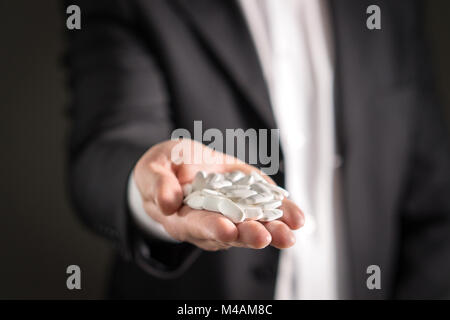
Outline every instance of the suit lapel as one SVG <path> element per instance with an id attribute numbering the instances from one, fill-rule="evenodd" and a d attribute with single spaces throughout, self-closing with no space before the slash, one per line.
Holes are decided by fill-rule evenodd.
<path id="1" fill-rule="evenodd" d="M 275 122 L 270 102 L 267 86 L 264 80 L 262 71 L 254 45 L 243 16 L 238 5 L 235 1 L 211 0 L 191 0 L 187 1 L 179 0 L 175 0 L 174 4 L 179 7 L 203 43 L 212 53 L 214 57 L 218 59 L 223 71 L 230 77 L 237 86 L 238 90 L 246 97 L 250 104 L 269 128 L 275 128 Z"/>

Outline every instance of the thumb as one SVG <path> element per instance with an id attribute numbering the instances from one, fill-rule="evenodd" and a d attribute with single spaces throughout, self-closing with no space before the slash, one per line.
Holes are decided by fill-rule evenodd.
<path id="1" fill-rule="evenodd" d="M 178 210 L 182 204 L 183 198 L 183 192 L 181 187 L 175 174 L 171 171 L 164 171 L 166 172 L 159 173 L 155 176 L 154 195 L 154 201 L 163 214 L 168 215 L 172 214 Z"/>
<path id="2" fill-rule="evenodd" d="M 134 177 L 144 201 L 152 202 L 163 214 L 168 215 L 172 214 L 178 210 L 182 203 L 183 199 L 183 192 L 176 176 L 169 166 L 163 164 L 153 163 L 149 164 L 143 164 L 138 166 L 137 170 L 134 171 Z"/>

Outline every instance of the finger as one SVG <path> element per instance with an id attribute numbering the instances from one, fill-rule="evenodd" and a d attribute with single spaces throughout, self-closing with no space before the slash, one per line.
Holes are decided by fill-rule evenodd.
<path id="1" fill-rule="evenodd" d="M 282 205 L 279 209 L 283 210 L 283 215 L 279 220 L 283 222 L 293 230 L 299 229 L 300 228 L 304 225 L 305 221 L 304 215 L 303 213 L 294 202 L 288 199 L 284 199 L 282 203 Z"/>
<path id="2" fill-rule="evenodd" d="M 139 181 L 138 185 L 145 186 L 140 191 L 144 201 L 149 201 L 154 203 L 164 215 L 168 215 L 173 214 L 181 206 L 183 198 L 183 191 L 173 171 L 171 171 L 170 166 L 156 162 L 152 162 L 145 165 L 145 169 L 138 171 L 142 173 L 139 177 L 135 172 L 135 181 Z"/>
<path id="3" fill-rule="evenodd" d="M 160 209 L 162 213 L 167 215 L 172 214 L 179 209 L 182 204 L 183 198 L 183 192 L 181 187 L 175 175 L 171 171 L 166 171 L 158 176 L 155 183 L 156 187 L 156 191 L 155 202 Z"/>
<path id="4" fill-rule="evenodd" d="M 271 235 L 272 239 L 271 245 L 277 248 L 282 249 L 289 248 L 295 244 L 295 237 L 293 233 L 288 226 L 284 223 L 276 220 L 274 221 L 264 223 L 265 227 Z"/>
<path id="5" fill-rule="evenodd" d="M 218 213 L 204 210 L 196 210 L 192 209 L 187 206 L 183 206 L 179 211 L 178 215 L 173 219 L 180 219 L 177 222 L 182 224 L 188 237 L 195 239 L 218 241 L 223 243 L 227 243 L 235 241 L 238 239 L 238 230 L 235 224 L 225 217 Z"/>
<path id="6" fill-rule="evenodd" d="M 238 224 L 237 227 L 239 235 L 238 242 L 247 247 L 257 249 L 261 249 L 267 246 L 271 243 L 272 239 L 271 235 L 264 226 L 260 223 L 256 221 L 245 221 Z"/>
<path id="7" fill-rule="evenodd" d="M 189 242 L 200 248 L 207 251 L 211 251 L 226 250 L 232 247 L 228 244 L 226 244 L 211 240 L 203 240 L 193 239 L 193 240 Z"/>

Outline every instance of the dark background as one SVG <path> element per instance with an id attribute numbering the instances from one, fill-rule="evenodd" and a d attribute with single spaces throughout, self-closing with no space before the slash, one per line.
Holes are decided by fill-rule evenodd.
<path id="1" fill-rule="evenodd" d="M 69 123 L 64 111 L 69 99 L 62 64 L 62 54 L 64 46 L 65 11 L 59 0 L 32 1 L 18 0 L 0 0 L 0 206 L 0 299 L 35 298 L 102 298 L 105 294 L 112 249 L 106 241 L 94 235 L 80 224 L 69 204 L 65 183 L 65 141 Z M 450 0 L 431 0 L 426 3 L 427 31 L 430 37 L 439 88 L 443 96 L 449 121 L 450 118 Z M 66 288 L 66 267 L 71 264 L 80 265 L 82 272 L 82 291 L 71 291 Z"/>

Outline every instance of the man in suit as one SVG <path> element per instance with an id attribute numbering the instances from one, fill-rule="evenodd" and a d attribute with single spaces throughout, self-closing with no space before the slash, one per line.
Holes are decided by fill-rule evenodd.
<path id="1" fill-rule="evenodd" d="M 369 31 L 366 26 L 368 1 L 272 1 L 229 1 L 183 0 L 117 1 L 78 1 L 82 14 L 82 30 L 71 32 L 68 59 L 73 101 L 70 112 L 73 124 L 70 143 L 70 186 L 74 202 L 81 216 L 92 228 L 114 240 L 122 254 L 115 263 L 110 294 L 115 298 L 262 298 L 440 298 L 450 296 L 450 154 L 440 110 L 436 101 L 421 28 L 419 1 L 378 2 L 382 12 L 382 30 Z M 248 172 L 255 169 L 240 162 L 230 166 L 173 166 L 168 156 L 176 142 L 168 141 L 174 128 L 185 128 L 192 132 L 195 120 L 202 120 L 204 128 L 216 128 L 224 132 L 228 128 L 280 128 L 283 167 L 273 178 L 281 186 L 285 181 L 295 201 L 307 216 L 290 200 L 283 202 L 284 218 L 273 223 L 247 222 L 236 226 L 218 215 L 182 207 L 181 185 L 190 180 L 198 169 L 232 170 L 238 168 Z M 381 286 L 371 290 L 367 284 L 368 266 L 380 267 Z M 306 144 L 292 146 L 288 136 L 299 138 L 303 131 Z M 144 227 L 138 217 L 139 205 L 150 222 Z M 311 220 L 317 227 L 309 237 L 304 230 Z M 143 203 L 134 204 L 133 187 Z"/>

